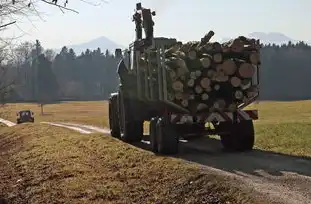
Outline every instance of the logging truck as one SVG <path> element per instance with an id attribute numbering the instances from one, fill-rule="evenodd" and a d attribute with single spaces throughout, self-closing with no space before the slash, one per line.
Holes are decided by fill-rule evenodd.
<path id="1" fill-rule="evenodd" d="M 117 93 L 111 93 L 109 100 L 109 123 L 112 136 L 129 143 L 142 141 L 144 130 L 144 121 L 149 121 L 149 131 L 151 148 L 153 152 L 163 154 L 178 154 L 180 138 L 184 138 L 189 140 L 193 137 L 208 135 L 219 135 L 224 149 L 231 151 L 248 151 L 253 149 L 255 139 L 253 120 L 259 119 L 257 110 L 244 110 L 245 107 L 256 101 L 259 95 L 259 56 L 257 47 L 254 39 L 248 39 L 244 37 L 222 44 L 208 41 L 215 33 L 210 32 L 194 45 L 184 44 L 173 38 L 154 37 L 153 27 L 154 23 L 152 18 L 156 14 L 149 9 L 144 8 L 138 3 L 133 17 L 136 27 L 136 39 L 123 54 L 121 49 L 116 49 L 115 54 L 120 60 L 118 64 L 117 72 L 120 80 Z M 141 36 L 144 30 L 145 37 Z"/>

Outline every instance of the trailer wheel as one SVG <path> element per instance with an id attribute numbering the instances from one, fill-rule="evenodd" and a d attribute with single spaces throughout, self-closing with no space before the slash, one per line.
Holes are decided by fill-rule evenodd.
<path id="1" fill-rule="evenodd" d="M 150 139 L 151 148 L 152 152 L 156 153 L 158 152 L 157 137 L 157 131 L 156 127 L 158 118 L 152 118 L 149 125 Z"/>
<path id="2" fill-rule="evenodd" d="M 124 98 L 122 93 L 120 90 L 119 97 L 119 115 L 120 133 L 120 137 L 123 141 L 131 143 L 132 142 L 138 142 L 142 140 L 143 134 L 143 121 L 137 121 L 132 119 L 130 113 L 131 113 L 130 108 L 129 99 Z"/>
<path id="3" fill-rule="evenodd" d="M 249 151 L 253 149 L 255 139 L 255 135 L 254 130 L 253 121 L 249 120 L 245 120 L 235 124 L 230 122 L 220 123 L 219 126 L 220 129 L 228 131 L 230 133 L 220 135 L 221 139 L 221 142 L 224 148 L 224 150 L 229 151 L 237 151 L 241 152 L 245 151 Z"/>
<path id="4" fill-rule="evenodd" d="M 109 100 L 109 120 L 110 132 L 111 136 L 118 138 L 120 137 L 120 128 L 118 120 L 117 102 L 117 95 L 113 95 Z"/>
<path id="5" fill-rule="evenodd" d="M 159 118 L 156 125 L 157 143 L 157 148 L 159 153 L 168 155 L 177 154 L 179 150 L 179 136 L 174 125 L 166 124 L 163 119 L 164 118 Z"/>

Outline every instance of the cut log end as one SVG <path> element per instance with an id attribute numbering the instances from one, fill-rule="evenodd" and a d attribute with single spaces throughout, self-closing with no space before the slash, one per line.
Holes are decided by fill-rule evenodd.
<path id="1" fill-rule="evenodd" d="M 194 87 L 195 83 L 195 80 L 194 79 L 190 79 L 187 83 L 188 87 Z"/>
<path id="2" fill-rule="evenodd" d="M 240 76 L 244 78 L 250 78 L 254 75 L 255 71 L 255 68 L 249 63 L 242 63 L 239 68 L 239 72 L 238 70 Z"/>
<path id="3" fill-rule="evenodd" d="M 189 105 L 189 101 L 187 100 L 182 100 L 181 103 L 183 107 L 188 107 Z"/>
<path id="4" fill-rule="evenodd" d="M 199 85 L 198 84 L 195 88 L 195 92 L 198 94 L 201 94 L 203 92 L 203 88 Z"/>
<path id="5" fill-rule="evenodd" d="M 197 54 L 195 50 L 191 50 L 190 52 L 189 50 L 188 56 L 190 60 L 195 60 L 197 58 Z"/>
<path id="6" fill-rule="evenodd" d="M 213 57 L 213 61 L 216 63 L 221 63 L 223 61 L 223 57 L 221 53 L 216 53 L 218 54 L 214 54 Z"/>
<path id="7" fill-rule="evenodd" d="M 234 87 L 239 87 L 241 84 L 241 79 L 235 76 L 231 78 L 230 81 L 231 85 Z"/>
<path id="8" fill-rule="evenodd" d="M 201 96 L 201 98 L 203 101 L 207 101 L 209 99 L 209 95 L 207 93 L 203 93 Z"/>
<path id="9" fill-rule="evenodd" d="M 178 92 L 182 92 L 184 87 L 182 82 L 180 81 L 175 81 L 172 85 L 173 90 Z"/>
<path id="10" fill-rule="evenodd" d="M 211 82 L 209 78 L 204 78 L 200 81 L 200 85 L 205 89 L 209 88 L 211 84 Z"/>
<path id="11" fill-rule="evenodd" d="M 226 101 L 222 99 L 218 99 L 220 100 L 216 100 L 213 105 L 213 108 L 217 110 L 224 110 L 226 106 Z"/>
<path id="12" fill-rule="evenodd" d="M 209 68 L 211 65 L 211 59 L 206 57 L 205 58 L 201 58 L 200 61 L 202 65 L 203 68 Z"/>
<path id="13" fill-rule="evenodd" d="M 224 61 L 223 64 L 222 68 L 225 74 L 228 75 L 233 75 L 237 69 L 236 63 L 231 59 L 228 59 Z"/>

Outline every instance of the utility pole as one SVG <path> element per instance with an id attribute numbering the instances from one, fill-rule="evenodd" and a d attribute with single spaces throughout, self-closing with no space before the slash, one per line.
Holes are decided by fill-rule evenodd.
<path id="1" fill-rule="evenodd" d="M 38 79 L 37 81 L 38 70 L 39 60 L 38 60 L 40 52 L 40 44 L 39 40 L 36 40 L 35 50 L 36 48 L 36 54 L 34 62 L 35 63 L 33 67 L 33 97 L 36 101 L 38 98 Z"/>

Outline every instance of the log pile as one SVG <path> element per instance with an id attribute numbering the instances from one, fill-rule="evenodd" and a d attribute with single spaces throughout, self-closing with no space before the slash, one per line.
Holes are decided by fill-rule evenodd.
<path id="1" fill-rule="evenodd" d="M 210 31 L 199 42 L 190 42 L 183 44 L 179 42 L 175 45 L 165 51 L 165 66 L 167 74 L 168 99 L 173 102 L 193 112 L 210 111 L 220 110 L 221 111 L 228 111 L 232 112 L 236 110 L 238 105 L 246 101 L 253 96 L 258 93 L 258 88 L 251 83 L 256 70 L 256 66 L 260 65 L 260 52 L 259 54 L 260 45 L 259 40 L 251 39 L 241 36 L 224 43 L 214 42 L 209 42 L 215 32 Z"/>

